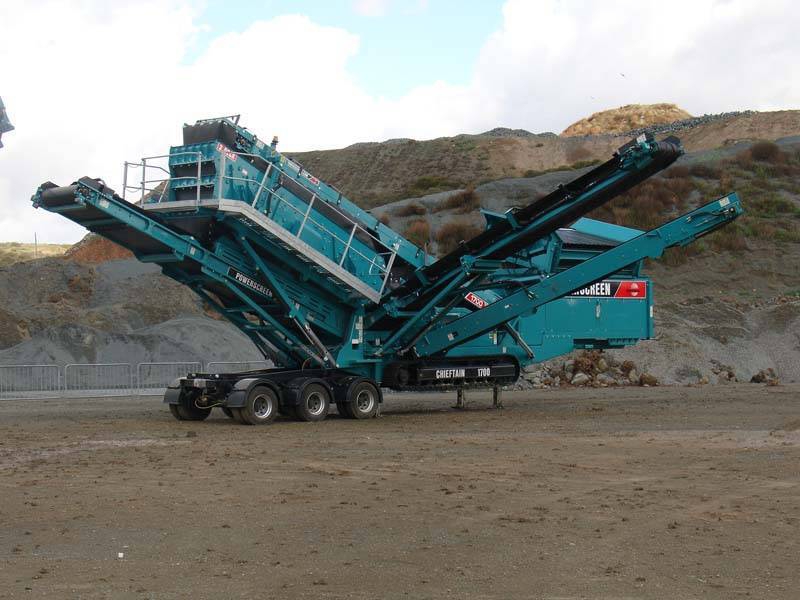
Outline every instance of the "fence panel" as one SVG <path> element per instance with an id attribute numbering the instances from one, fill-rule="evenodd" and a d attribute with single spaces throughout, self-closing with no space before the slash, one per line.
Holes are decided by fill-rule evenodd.
<path id="1" fill-rule="evenodd" d="M 202 371 L 202 364 L 198 362 L 175 362 L 173 363 L 141 363 L 137 365 L 137 387 L 139 395 L 159 395 L 163 393 L 169 383 L 180 377 L 184 377 L 190 373 L 196 373 Z"/>
<path id="2" fill-rule="evenodd" d="M 60 368 L 56 365 L 0 365 L 0 399 L 34 399 L 57 398 L 61 396 L 61 379 Z"/>
<path id="3" fill-rule="evenodd" d="M 271 362 L 266 360 L 262 361 L 225 362 L 209 362 L 205 370 L 209 373 L 231 373 L 243 371 L 247 371 L 261 369 L 267 369 L 273 366 Z"/>
<path id="4" fill-rule="evenodd" d="M 64 397 L 89 397 L 126 396 L 132 394 L 133 382 L 132 366 L 128 363 L 108 363 L 104 364 L 67 364 L 64 371 Z"/>

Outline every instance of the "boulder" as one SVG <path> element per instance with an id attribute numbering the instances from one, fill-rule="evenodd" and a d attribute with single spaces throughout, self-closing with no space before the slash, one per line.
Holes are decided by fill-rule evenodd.
<path id="1" fill-rule="evenodd" d="M 658 379 L 652 375 L 647 373 L 643 373 L 639 379 L 639 384 L 643 386 L 658 386 Z"/>
<path id="2" fill-rule="evenodd" d="M 571 381 L 572 385 L 579 386 L 588 384 L 591 380 L 589 376 L 582 372 L 578 371 L 578 372 L 574 374 Z"/>
<path id="3" fill-rule="evenodd" d="M 605 385 L 609 385 L 609 386 L 618 384 L 617 380 L 614 377 L 607 373 L 601 373 L 597 375 L 596 380 L 599 383 Z"/>

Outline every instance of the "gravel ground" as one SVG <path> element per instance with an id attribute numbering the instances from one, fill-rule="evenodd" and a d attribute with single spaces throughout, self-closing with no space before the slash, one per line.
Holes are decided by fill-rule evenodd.
<path id="1" fill-rule="evenodd" d="M 156 399 L 112 399 L 0 403 L 0 598 L 160 599 L 185 598 L 292 598 L 669 599 L 796 598 L 800 577 L 797 567 L 800 484 L 800 386 L 741 386 L 562 390 L 507 394 L 505 411 L 492 411 L 487 393 L 469 393 L 467 411 L 451 410 L 452 395 L 405 395 L 388 398 L 383 417 L 369 421 L 345 421 L 334 416 L 319 424 L 279 421 L 266 428 L 245 428 L 215 414 L 206 423 L 177 423 Z"/>

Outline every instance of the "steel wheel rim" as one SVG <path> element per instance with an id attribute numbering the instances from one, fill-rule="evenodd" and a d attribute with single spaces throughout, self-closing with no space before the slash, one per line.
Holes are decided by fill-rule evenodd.
<path id="1" fill-rule="evenodd" d="M 307 403 L 307 408 L 309 413 L 314 416 L 318 415 L 322 413 L 324 409 L 324 400 L 320 392 L 313 392 L 308 396 Z"/>
<path id="2" fill-rule="evenodd" d="M 368 390 L 363 390 L 358 393 L 356 400 L 355 405 L 358 411 L 364 413 L 371 411 L 374 405 L 375 400 L 373 394 Z"/>
<path id="3" fill-rule="evenodd" d="M 254 415 L 259 419 L 264 419 L 269 417 L 273 411 L 272 403 L 266 395 L 260 394 L 254 399 L 253 408 Z"/>

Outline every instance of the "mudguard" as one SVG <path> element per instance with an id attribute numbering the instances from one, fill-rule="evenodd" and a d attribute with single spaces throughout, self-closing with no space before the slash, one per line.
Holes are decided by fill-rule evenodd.
<path id="1" fill-rule="evenodd" d="M 346 402 L 350 395 L 350 390 L 356 385 L 365 381 L 370 383 L 375 386 L 378 391 L 378 400 L 379 404 L 383 402 L 383 397 L 381 387 L 374 381 L 365 377 L 355 376 L 343 378 L 337 382 L 333 389 L 333 398 L 336 403 Z"/>
<path id="2" fill-rule="evenodd" d="M 248 395 L 251 389 L 258 385 L 264 385 L 270 387 L 277 395 L 280 403 L 282 402 L 283 390 L 272 381 L 262 378 L 255 377 L 238 380 L 235 384 L 232 390 L 225 399 L 224 405 L 231 408 L 238 408 L 244 406 Z"/>
<path id="3" fill-rule="evenodd" d="M 182 393 L 183 395 L 183 390 L 181 384 L 181 379 L 175 379 L 167 388 L 164 395 L 163 399 L 163 403 L 176 405 L 179 404 Z"/>
<path id="4" fill-rule="evenodd" d="M 302 377 L 291 380 L 282 387 L 283 394 L 280 397 L 281 405 L 290 406 L 297 406 L 299 403 L 299 399 L 305 387 L 313 383 L 319 384 L 327 389 L 332 400 L 335 398 L 334 391 L 329 383 L 323 379 L 311 377 Z"/>

